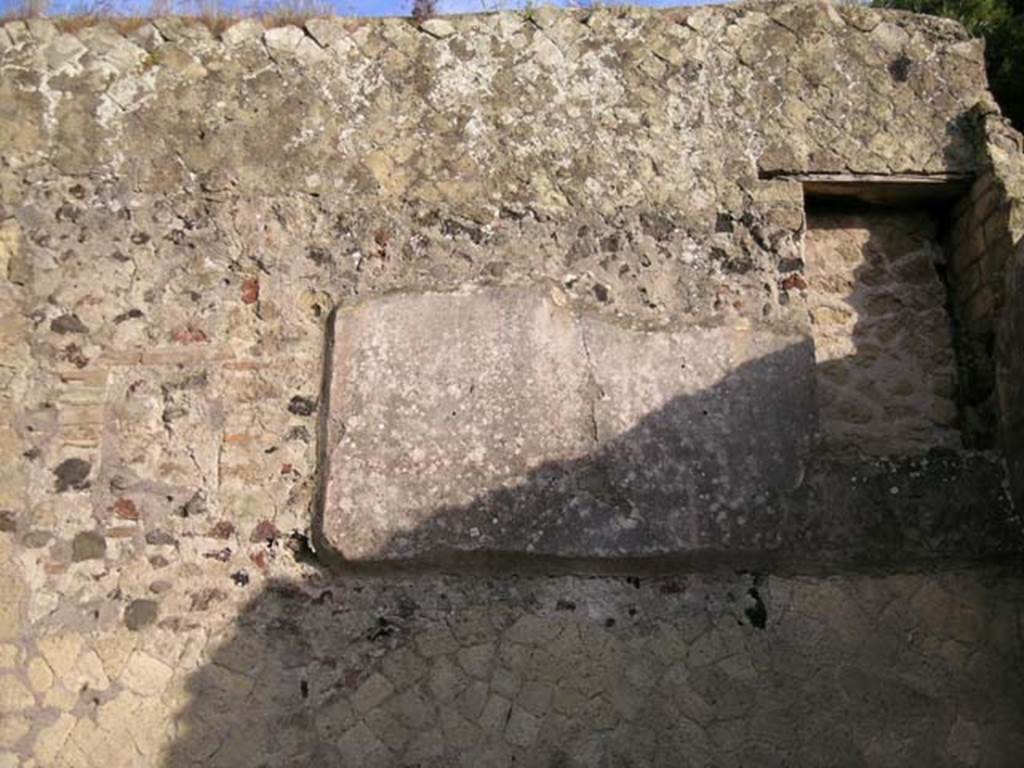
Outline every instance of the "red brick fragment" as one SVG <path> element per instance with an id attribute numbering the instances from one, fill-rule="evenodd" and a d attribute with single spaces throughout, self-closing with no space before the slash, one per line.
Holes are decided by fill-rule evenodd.
<path id="1" fill-rule="evenodd" d="M 173 331 L 172 338 L 175 342 L 185 344 L 207 342 L 208 338 L 202 330 L 198 329 L 191 325 Z"/>
<path id="2" fill-rule="evenodd" d="M 252 304 L 258 301 L 260 293 L 260 286 L 258 278 L 249 278 L 243 282 L 241 290 L 241 299 L 244 304 Z"/>
<path id="3" fill-rule="evenodd" d="M 229 539 L 235 532 L 235 527 L 230 521 L 222 520 L 216 523 L 209 531 L 208 536 L 219 539 Z"/>
<path id="4" fill-rule="evenodd" d="M 797 273 L 793 273 L 784 278 L 781 283 L 781 287 L 785 290 L 807 290 L 807 284 L 803 276 Z"/>
<path id="5" fill-rule="evenodd" d="M 261 542 L 272 542 L 279 538 L 279 533 L 274 524 L 266 520 L 262 520 L 253 530 L 250 537 L 250 541 L 254 543 Z"/>
<path id="6" fill-rule="evenodd" d="M 111 510 L 116 517 L 126 520 L 137 521 L 140 516 L 139 510 L 134 502 L 127 498 L 122 497 L 117 499 L 112 506 Z"/>
<path id="7" fill-rule="evenodd" d="M 255 552 L 250 552 L 250 560 L 260 569 L 265 571 L 267 567 L 266 550 L 261 549 Z"/>

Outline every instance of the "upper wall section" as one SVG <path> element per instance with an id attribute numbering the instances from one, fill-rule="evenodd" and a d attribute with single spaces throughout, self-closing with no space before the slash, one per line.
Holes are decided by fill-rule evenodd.
<path id="1" fill-rule="evenodd" d="M 938 173 L 972 171 L 975 151 L 962 115 L 986 94 L 981 45 L 951 21 L 833 5 L 820 0 L 657 11 L 618 9 L 578 12 L 552 10 L 433 19 L 419 25 L 409 19 L 323 20 L 266 30 L 255 20 L 242 21 L 220 35 L 180 19 L 160 19 L 124 35 L 104 23 L 63 34 L 47 21 L 10 22 L 0 30 L 0 156 L 14 170 L 49 163 L 60 174 L 104 174 L 132 181 L 134 192 L 159 193 L 195 184 L 209 194 L 224 190 L 261 195 L 286 190 L 344 197 L 390 199 L 487 215 L 502 207 L 554 214 L 573 207 L 604 211 L 642 204 L 701 210 L 735 209 L 743 188 L 759 175 L 787 172 Z"/>

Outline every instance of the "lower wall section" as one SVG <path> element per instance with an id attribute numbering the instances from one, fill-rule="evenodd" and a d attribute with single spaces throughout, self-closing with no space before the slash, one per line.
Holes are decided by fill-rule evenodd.
<path id="1" fill-rule="evenodd" d="M 214 579 L 181 573 L 181 597 L 152 609 L 139 600 L 126 613 L 128 627 L 116 631 L 63 633 L 53 625 L 25 646 L 0 645 L 2 705 L 0 766 L 69 767 L 249 768 L 253 766 L 734 766 L 828 765 L 913 766 L 1015 766 L 1024 747 L 1021 623 L 1024 613 L 1024 579 L 991 571 L 938 575 L 853 576 L 814 580 L 745 575 L 646 579 L 514 578 L 393 580 L 325 578 L 309 571 L 281 579 L 211 588 Z"/>

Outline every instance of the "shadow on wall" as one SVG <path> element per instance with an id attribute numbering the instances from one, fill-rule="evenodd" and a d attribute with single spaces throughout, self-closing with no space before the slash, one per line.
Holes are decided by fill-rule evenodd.
<path id="1" fill-rule="evenodd" d="M 687 589 L 686 578 L 629 579 L 422 577 L 406 580 L 322 574 L 307 583 L 268 582 L 243 609 L 231 636 L 216 644 L 185 684 L 189 702 L 176 720 L 176 738 L 163 762 L 164 768 L 287 766 L 449 766 L 844 765 L 945 765 L 949 760 L 943 749 L 957 711 L 1018 699 L 1011 689 L 974 684 L 965 671 L 905 668 L 900 645 L 908 627 L 880 628 L 856 620 L 839 601 L 821 606 L 848 621 L 843 637 L 825 634 L 818 619 L 777 620 L 768 589 L 754 576 L 734 575 L 719 595 Z M 814 408 L 812 382 L 789 382 L 811 393 L 794 399 L 782 390 L 795 362 L 811 353 L 801 344 L 742 367 L 710 390 L 671 401 L 588 457 L 539 467 L 515 487 L 484 494 L 465 509 L 441 510 L 416 536 L 436 537 L 466 530 L 496 506 L 522 517 L 544 516 L 550 533 L 571 542 L 587 524 L 580 512 L 600 506 L 606 518 L 635 520 L 636 507 L 678 510 L 618 531 L 631 547 L 665 536 L 717 541 L 741 549 L 771 548 L 779 531 L 814 531 L 818 505 L 783 503 L 782 498 L 806 498 L 802 468 L 788 465 L 793 426 L 808 416 L 774 405 L 797 402 Z M 867 515 L 857 529 L 891 554 L 909 542 L 893 541 L 890 520 L 874 531 L 868 510 L 849 509 L 850 516 Z M 856 280 L 846 302 L 857 315 L 876 316 L 878 286 Z M 863 241 L 867 270 L 890 256 L 887 242 Z M 834 384 L 838 366 L 869 370 L 879 355 L 869 360 L 831 359 L 824 370 Z M 918 310 L 893 297 L 891 321 L 905 327 Z M 704 443 L 691 438 L 696 421 L 714 438 Z M 812 540 L 806 547 L 828 547 L 828 540 Z"/>
<path id="2" fill-rule="evenodd" d="M 541 568 L 555 565 L 550 553 L 582 557 L 603 548 L 612 558 L 639 554 L 656 555 L 700 541 L 713 545 L 727 542 L 737 550 L 770 548 L 776 531 L 791 524 L 784 518 L 790 510 L 785 498 L 799 487 L 813 427 L 813 382 L 806 379 L 813 353 L 809 342 L 798 343 L 738 368 L 713 387 L 692 396 L 675 397 L 624 432 L 600 444 L 594 452 L 575 459 L 542 463 L 509 487 L 501 487 L 477 496 L 467 506 L 435 508 L 417 528 L 392 535 L 375 556 L 395 563 L 411 552 L 450 552 L 453 562 L 476 565 L 476 555 L 459 551 L 475 530 L 488 532 L 490 554 L 480 554 L 481 565 L 489 565 L 531 546 L 530 562 Z"/>
<path id="3" fill-rule="evenodd" d="M 1019 372 L 1024 371 L 1024 346 L 1018 341 L 1024 338 L 1024 303 L 1018 300 L 1006 310 L 999 338 L 1003 348 L 997 352 L 999 384 L 998 390 L 1001 394 L 1000 413 L 1003 418 L 1001 441 L 1006 454 L 1011 486 L 1018 504 L 1024 503 L 1024 376 Z M 1024 237 L 1016 245 L 1017 256 L 1013 260 L 1013 283 L 1016 287 L 1015 293 L 1019 296 L 1024 288 Z"/>
<path id="4" fill-rule="evenodd" d="M 942 259 L 934 220 L 919 212 L 828 212 L 811 214 L 807 269 L 783 279 L 788 291 L 805 293 L 814 340 L 731 331 L 638 334 L 604 322 L 578 323 L 595 375 L 588 381 L 560 361 L 571 357 L 562 324 L 546 320 L 548 305 L 509 291 L 481 294 L 467 313 L 462 299 L 452 299 L 450 319 L 418 332 L 423 314 L 444 312 L 442 299 L 385 305 L 384 313 L 362 308 L 345 338 L 339 406 L 361 415 L 331 458 L 340 467 L 324 505 L 330 511 L 313 525 L 318 550 L 349 571 L 372 572 L 368 559 L 394 564 L 430 560 L 433 565 L 492 566 L 511 556 L 516 568 L 621 571 L 638 564 L 614 559 L 663 556 L 686 568 L 721 564 L 776 571 L 777 565 L 828 568 L 990 554 L 1007 541 L 998 467 L 984 456 L 958 455 L 952 334 L 938 267 Z M 514 365 L 460 365 L 461 329 L 481 322 L 482 353 L 499 344 L 511 316 L 533 318 L 542 306 L 544 338 L 559 338 L 556 357 L 527 331 Z M 521 452 L 479 450 L 480 434 L 499 433 L 500 441 L 535 457 L 534 435 L 580 434 L 578 442 L 556 438 L 553 453 L 574 455 L 499 478 L 479 467 L 515 465 Z M 533 357 L 559 360 L 560 390 L 556 399 L 534 385 Z M 523 370 L 524 386 L 544 406 L 514 400 L 505 382 Z M 417 359 L 417 365 L 369 365 L 364 376 L 354 360 L 371 354 L 376 359 Z M 367 324 L 388 325 L 390 319 L 401 341 L 368 335 Z M 748 361 L 722 374 L 720 349 Z M 576 386 L 604 394 L 581 407 L 575 400 Z M 521 423 L 507 424 L 499 415 L 523 407 Z M 382 520 L 373 513 L 385 497 L 394 517 Z M 824 435 L 815 436 L 819 414 Z"/>

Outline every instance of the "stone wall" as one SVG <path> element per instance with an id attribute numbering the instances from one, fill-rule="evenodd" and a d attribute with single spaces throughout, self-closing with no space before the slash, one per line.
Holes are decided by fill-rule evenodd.
<path id="1" fill-rule="evenodd" d="M 719 8 L 501 14 L 430 20 L 321 20 L 269 30 L 245 20 L 216 37 L 205 26 L 163 18 L 124 34 L 105 23 L 66 33 L 42 19 L 0 27 L 0 647 L 0 766 L 505 765 L 694 764 L 1013 765 L 1021 752 L 1022 580 L 1007 560 L 1019 552 L 1020 525 L 1004 491 L 1003 453 L 962 450 L 949 427 L 946 371 L 920 364 L 903 434 L 883 406 L 851 419 L 819 402 L 839 446 L 813 433 L 790 483 L 774 497 L 723 496 L 714 484 L 700 503 L 707 534 L 730 567 L 713 573 L 627 564 L 613 577 L 523 575 L 519 559 L 489 561 L 486 575 L 360 575 L 329 569 L 315 522 L 326 329 L 332 310 L 396 293 L 412 296 L 461 290 L 545 291 L 579 314 L 638 333 L 713 333 L 842 345 L 845 323 L 815 323 L 825 277 L 849 284 L 855 260 L 823 276 L 804 210 L 802 180 L 819 176 L 960 178 L 980 174 L 975 205 L 989 176 L 1017 232 L 1019 139 L 991 115 L 979 125 L 969 110 L 985 97 L 981 46 L 951 22 L 816 2 L 762 2 Z M 1010 459 L 1010 480 L 1021 478 L 1020 242 L 990 308 L 994 333 L 985 398 L 957 394 L 969 408 L 997 393 L 981 422 Z M 937 302 L 937 286 L 919 258 L 899 294 Z M 965 377 L 962 323 L 954 331 L 960 393 Z M 936 323 L 929 355 L 947 348 Z M 725 461 L 740 488 L 744 467 Z M 817 386 L 812 365 L 799 386 Z"/>
<path id="2" fill-rule="evenodd" d="M 966 426 L 968 432 L 980 444 L 990 443 L 996 438 L 997 402 L 995 375 L 995 337 L 1001 310 L 1006 302 L 1016 243 L 1022 235 L 1020 221 L 1010 226 L 1011 214 L 1019 218 L 1011 191 L 1006 185 L 1014 183 L 1014 177 L 989 166 L 979 174 L 970 191 L 955 207 L 950 235 L 954 289 L 953 302 L 957 320 L 962 330 L 960 337 L 962 362 L 965 368 L 964 380 L 971 383 L 965 397 L 969 422 Z M 1006 135 L 1004 141 L 1013 139 Z"/>
<path id="3" fill-rule="evenodd" d="M 805 241 L 807 289 L 817 365 L 817 393 L 823 432 L 829 441 L 856 445 L 879 454 L 959 446 L 952 330 L 946 307 L 946 291 L 938 271 L 946 261 L 933 217 L 923 212 L 894 210 L 809 214 Z"/>
<path id="4" fill-rule="evenodd" d="M 1002 444 L 1010 457 L 1011 475 L 1019 498 L 1022 487 L 1020 474 L 1021 364 L 1019 326 L 1021 247 L 1024 236 L 1024 163 L 1021 159 L 1022 138 L 996 116 L 979 107 L 975 115 L 987 139 L 979 173 L 970 191 L 955 207 L 950 235 L 952 303 L 959 330 L 958 338 L 961 372 L 965 437 L 978 445 Z"/>

